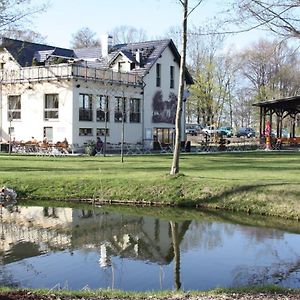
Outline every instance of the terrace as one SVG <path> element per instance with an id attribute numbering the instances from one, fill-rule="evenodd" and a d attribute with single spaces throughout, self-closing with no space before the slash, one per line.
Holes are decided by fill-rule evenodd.
<path id="1" fill-rule="evenodd" d="M 60 64 L 56 65 L 42 66 L 26 67 L 15 70 L 2 70 L 0 73 L 0 80 L 2 84 L 14 83 L 35 82 L 47 81 L 51 80 L 72 79 L 82 79 L 86 81 L 96 81 L 105 83 L 118 84 L 124 84 L 132 86 L 141 87 L 143 86 L 143 81 L 141 77 L 135 74 L 129 73 L 116 72 L 111 70 L 95 68 L 73 64 Z"/>

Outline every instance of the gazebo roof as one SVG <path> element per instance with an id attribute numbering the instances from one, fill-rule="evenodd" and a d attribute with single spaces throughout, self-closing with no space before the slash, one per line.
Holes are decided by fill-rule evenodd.
<path id="1" fill-rule="evenodd" d="M 266 101 L 258 103 L 253 104 L 253 106 L 254 106 L 271 109 L 280 110 L 291 111 L 300 112 L 300 96 L 292 96 L 294 97 L 290 97 L 279 99 Z"/>

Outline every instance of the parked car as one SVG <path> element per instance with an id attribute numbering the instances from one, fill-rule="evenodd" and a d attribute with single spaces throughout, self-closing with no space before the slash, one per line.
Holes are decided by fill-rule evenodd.
<path id="1" fill-rule="evenodd" d="M 198 134 L 202 132 L 202 130 L 203 126 L 201 124 L 193 123 L 187 123 L 186 125 L 186 129 L 192 129 L 193 132 L 194 130 L 195 129 Z M 186 133 L 188 133 L 187 131 Z"/>
<path id="2" fill-rule="evenodd" d="M 228 137 L 232 137 L 233 135 L 233 131 L 231 127 L 220 127 L 218 130 L 218 132 L 220 135 Z"/>
<path id="3" fill-rule="evenodd" d="M 281 137 L 288 138 L 290 135 L 289 131 L 285 128 L 283 128 L 281 133 Z M 276 138 L 277 136 L 277 130 L 273 129 L 272 128 L 271 135 L 271 136 Z"/>
<path id="4" fill-rule="evenodd" d="M 247 127 L 245 128 L 241 128 L 237 131 L 236 136 L 239 137 L 244 136 L 249 138 L 251 137 L 255 137 L 256 133 L 255 132 L 252 128 Z"/>
<path id="5" fill-rule="evenodd" d="M 186 126 L 186 128 L 185 133 L 188 134 L 192 135 L 193 136 L 197 136 L 197 129 L 193 126 Z"/>
<path id="6" fill-rule="evenodd" d="M 202 131 L 204 134 L 209 135 L 209 136 L 218 134 L 218 131 L 216 127 L 214 126 L 207 126 L 203 128 Z"/>

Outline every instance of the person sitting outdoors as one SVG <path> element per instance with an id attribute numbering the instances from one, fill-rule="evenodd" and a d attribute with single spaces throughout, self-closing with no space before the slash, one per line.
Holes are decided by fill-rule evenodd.
<path id="1" fill-rule="evenodd" d="M 100 137 L 97 137 L 96 146 L 95 144 L 95 149 L 96 153 L 102 153 L 103 147 L 103 142 Z"/>

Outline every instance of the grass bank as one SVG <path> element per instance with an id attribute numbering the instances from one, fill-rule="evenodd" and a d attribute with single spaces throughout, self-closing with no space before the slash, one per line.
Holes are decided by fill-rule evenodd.
<path id="1" fill-rule="evenodd" d="M 251 287 L 233 288 L 227 289 L 223 288 L 219 288 L 203 292 L 199 291 L 169 291 L 135 292 L 130 292 L 115 290 L 103 290 L 73 291 L 65 290 L 57 291 L 42 289 L 14 289 L 6 287 L 0 287 L 0 295 L 11 295 L 12 292 L 15 296 L 19 295 L 23 299 L 35 299 L 34 295 L 42 297 L 47 297 L 47 299 L 59 299 L 63 300 L 66 299 L 70 300 L 75 298 L 86 299 L 146 299 L 201 299 L 205 300 L 220 299 L 280 299 L 299 299 L 300 295 L 300 289 L 288 289 L 275 286 L 263 286 L 261 287 Z"/>
<path id="2" fill-rule="evenodd" d="M 182 154 L 180 164 L 181 170 L 180 175 L 173 177 L 168 175 L 171 165 L 172 155 L 127 156 L 122 164 L 119 157 L 51 157 L 0 155 L 0 184 L 14 188 L 18 193 L 19 197 L 24 199 L 61 200 L 93 199 L 95 201 L 122 201 L 130 203 L 147 203 L 169 205 L 213 208 L 284 217 L 291 219 L 300 219 L 300 152 L 251 152 L 247 153 Z"/>

